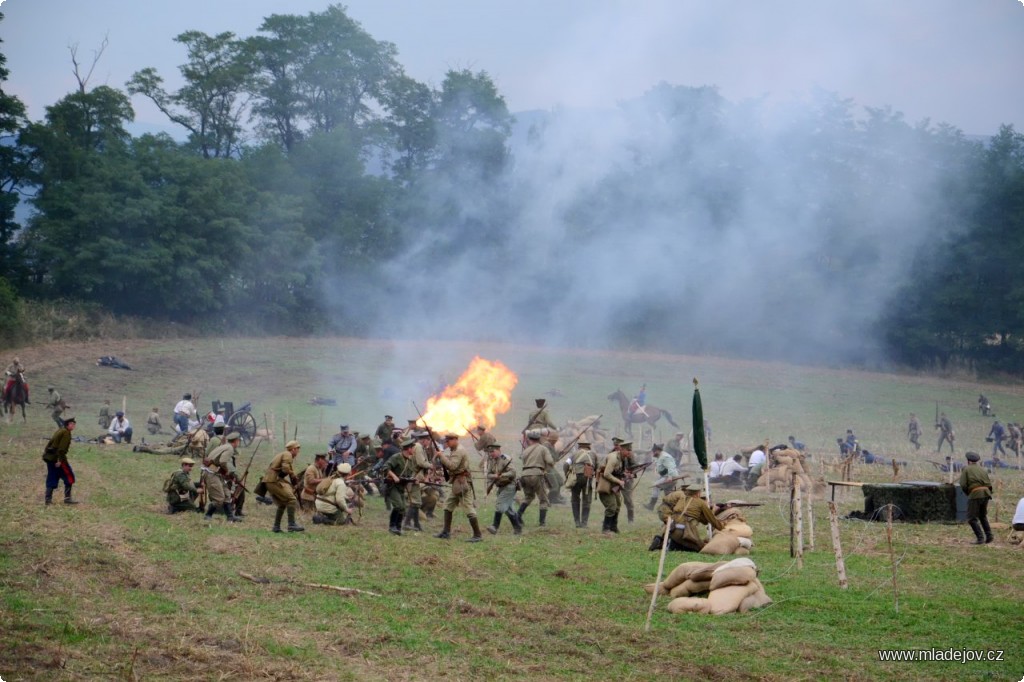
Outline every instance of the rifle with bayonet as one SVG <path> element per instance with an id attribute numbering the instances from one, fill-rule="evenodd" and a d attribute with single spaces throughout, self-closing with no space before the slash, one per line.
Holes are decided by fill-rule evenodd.
<path id="1" fill-rule="evenodd" d="M 432 460 L 435 464 L 439 464 L 442 470 L 445 481 L 450 481 L 450 473 L 440 457 L 440 452 L 437 446 L 437 443 L 432 430 L 426 422 L 416 403 L 412 402 L 413 406 L 429 437 L 433 454 Z"/>
<path id="2" fill-rule="evenodd" d="M 232 493 L 232 502 L 236 502 L 241 495 L 242 491 L 246 490 L 245 487 L 245 483 L 252 463 L 264 439 L 261 438 L 254 449 L 244 471 L 242 477 L 238 481 L 238 488 Z"/>
<path id="3" fill-rule="evenodd" d="M 593 422 L 585 428 L 563 448 L 559 452 L 555 458 L 556 461 L 566 454 L 570 449 L 588 430 L 592 428 L 594 424 L 598 422 L 603 416 L 603 414 L 597 417 Z"/>

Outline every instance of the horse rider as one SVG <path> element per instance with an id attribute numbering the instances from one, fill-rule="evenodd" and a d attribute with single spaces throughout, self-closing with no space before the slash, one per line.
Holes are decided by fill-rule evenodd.
<path id="1" fill-rule="evenodd" d="M 639 413 L 645 417 L 649 416 L 646 411 L 645 407 L 646 403 L 646 384 L 644 383 L 636 396 L 632 400 L 629 407 L 629 414 L 634 414 Z"/>
<path id="2" fill-rule="evenodd" d="M 3 396 L 5 402 L 10 402 L 10 393 L 19 377 L 24 388 L 25 394 L 25 403 L 30 405 L 29 392 L 29 388 L 24 376 L 24 368 L 18 357 L 14 357 L 12 363 L 8 365 L 5 371 L 6 380 L 4 385 Z"/>

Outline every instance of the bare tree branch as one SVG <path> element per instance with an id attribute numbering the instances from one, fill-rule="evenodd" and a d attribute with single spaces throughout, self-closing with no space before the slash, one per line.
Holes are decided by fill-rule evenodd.
<path id="1" fill-rule="evenodd" d="M 99 48 L 93 51 L 93 58 L 87 73 L 83 76 L 81 72 L 81 66 L 78 60 L 78 43 L 68 46 L 71 57 L 73 68 L 72 72 L 78 84 L 80 93 L 85 94 L 87 90 L 87 85 L 99 60 L 109 44 L 109 33 L 104 36 Z"/>

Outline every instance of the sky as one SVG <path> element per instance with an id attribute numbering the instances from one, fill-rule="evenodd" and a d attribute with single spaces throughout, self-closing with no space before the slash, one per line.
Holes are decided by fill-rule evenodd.
<path id="1" fill-rule="evenodd" d="M 437 86 L 450 68 L 488 71 L 513 112 L 562 108 L 606 108 L 639 95 L 662 81 L 675 85 L 716 85 L 729 101 L 760 97 L 794 98 L 816 86 L 873 107 L 890 105 L 912 121 L 948 122 L 969 134 L 991 135 L 1005 122 L 1024 130 L 1024 0 L 861 0 L 845 3 L 804 0 L 776 3 L 730 0 L 699 2 L 691 0 L 505 0 L 352 0 L 344 5 L 373 37 L 396 44 L 399 60 L 413 78 Z M 174 2 L 141 2 L 134 0 L 0 0 L 2 46 L 12 75 L 3 88 L 26 102 L 32 119 L 41 119 L 46 107 L 75 88 L 67 46 L 78 45 L 80 61 L 88 63 L 105 36 L 110 40 L 89 84 L 122 87 L 134 71 L 153 65 L 172 87 L 185 52 L 172 38 L 185 30 L 253 35 L 264 16 L 276 13 L 299 14 L 322 11 L 329 3 L 315 0 L 178 0 Z M 142 127 L 167 127 L 166 119 L 142 98 L 135 97 L 137 123 Z"/>

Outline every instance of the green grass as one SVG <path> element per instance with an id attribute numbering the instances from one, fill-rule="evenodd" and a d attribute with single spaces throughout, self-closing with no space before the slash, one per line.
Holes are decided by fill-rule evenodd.
<path id="1" fill-rule="evenodd" d="M 427 523 L 428 533 L 391 537 L 380 498 L 372 496 L 360 527 L 307 527 L 306 534 L 270 534 L 272 509 L 250 504 L 245 524 L 205 523 L 198 514 L 165 516 L 159 486 L 177 463 L 173 458 L 133 454 L 128 447 L 72 445 L 81 506 L 43 508 L 41 448 L 53 425 L 38 407 L 27 425 L 0 426 L 0 675 L 5 679 L 228 679 L 577 679 L 846 680 L 1017 679 L 1024 672 L 1022 552 L 1002 543 L 975 548 L 965 526 L 898 524 L 893 528 L 900 610 L 895 605 L 885 524 L 840 522 L 850 589 L 838 589 L 824 502 L 815 503 L 815 551 L 806 553 L 801 568 L 789 556 L 787 500 L 780 496 L 750 496 L 763 504 L 746 515 L 755 532 L 754 558 L 773 605 L 755 613 L 724 616 L 670 615 L 661 598 L 648 633 L 642 629 L 659 556 L 645 548 L 660 524 L 645 510 L 614 539 L 600 537 L 600 506 L 596 499 L 590 530 L 576 531 L 567 505 L 553 508 L 547 529 L 538 529 L 536 508 L 528 510 L 526 533 L 513 538 L 506 519 L 499 535 L 468 545 L 468 522 L 457 514 L 452 542 L 435 540 L 439 519 Z M 475 353 L 504 362 L 520 375 L 512 411 L 495 428 L 500 440 L 512 443 L 535 396 L 556 388 L 565 395 L 551 400 L 556 422 L 604 412 L 610 428 L 617 424 L 605 396 L 620 387 L 630 393 L 646 380 L 651 403 L 667 408 L 688 432 L 691 377 L 699 375 L 714 448 L 727 452 L 766 439 L 779 443 L 792 432 L 816 450 L 815 463 L 830 458 L 835 437 L 852 427 L 870 449 L 911 461 L 901 477 L 938 479 L 929 452 L 913 453 L 904 439 L 906 415 L 915 410 L 927 425 L 938 399 L 957 427 L 958 447 L 981 448 L 990 421 L 976 414 L 977 392 L 988 394 L 1002 419 L 1024 414 L 1024 394 L 1018 387 L 700 358 L 341 340 L 231 340 L 79 345 L 20 351 L 36 387 L 57 383 L 81 418 L 78 436 L 95 432 L 91 416 L 107 397 L 119 404 L 123 394 L 137 425 L 154 404 L 166 413 L 185 389 L 203 389 L 202 408 L 212 399 L 253 400 L 255 413 L 273 415 L 280 447 L 283 420 L 306 442 L 323 443 L 342 419 L 361 431 L 372 431 L 386 412 L 404 421 L 418 380 L 434 381 L 438 371 L 417 368 L 447 356 L 452 380 Z M 1004 649 L 999 663 L 878 663 L 878 648 Z M 1020 472 L 999 472 L 999 496 L 990 513 L 1006 523 L 1024 487 Z M 128 373 L 94 366 L 94 358 L 112 352 L 140 369 Z M 854 478 L 891 481 L 891 468 L 860 466 Z M 380 597 L 307 587 L 308 582 L 377 591 Z M 861 506 L 859 490 L 839 497 L 841 514 Z M 339 407 L 322 409 L 305 403 L 313 394 L 335 397 Z M 262 474 L 276 449 L 264 444 L 252 469 Z M 490 523 L 493 499 L 478 504 L 483 525 Z M 269 584 L 252 584 L 240 572 L 268 578 Z M 693 556 L 670 554 L 667 569 Z"/>

